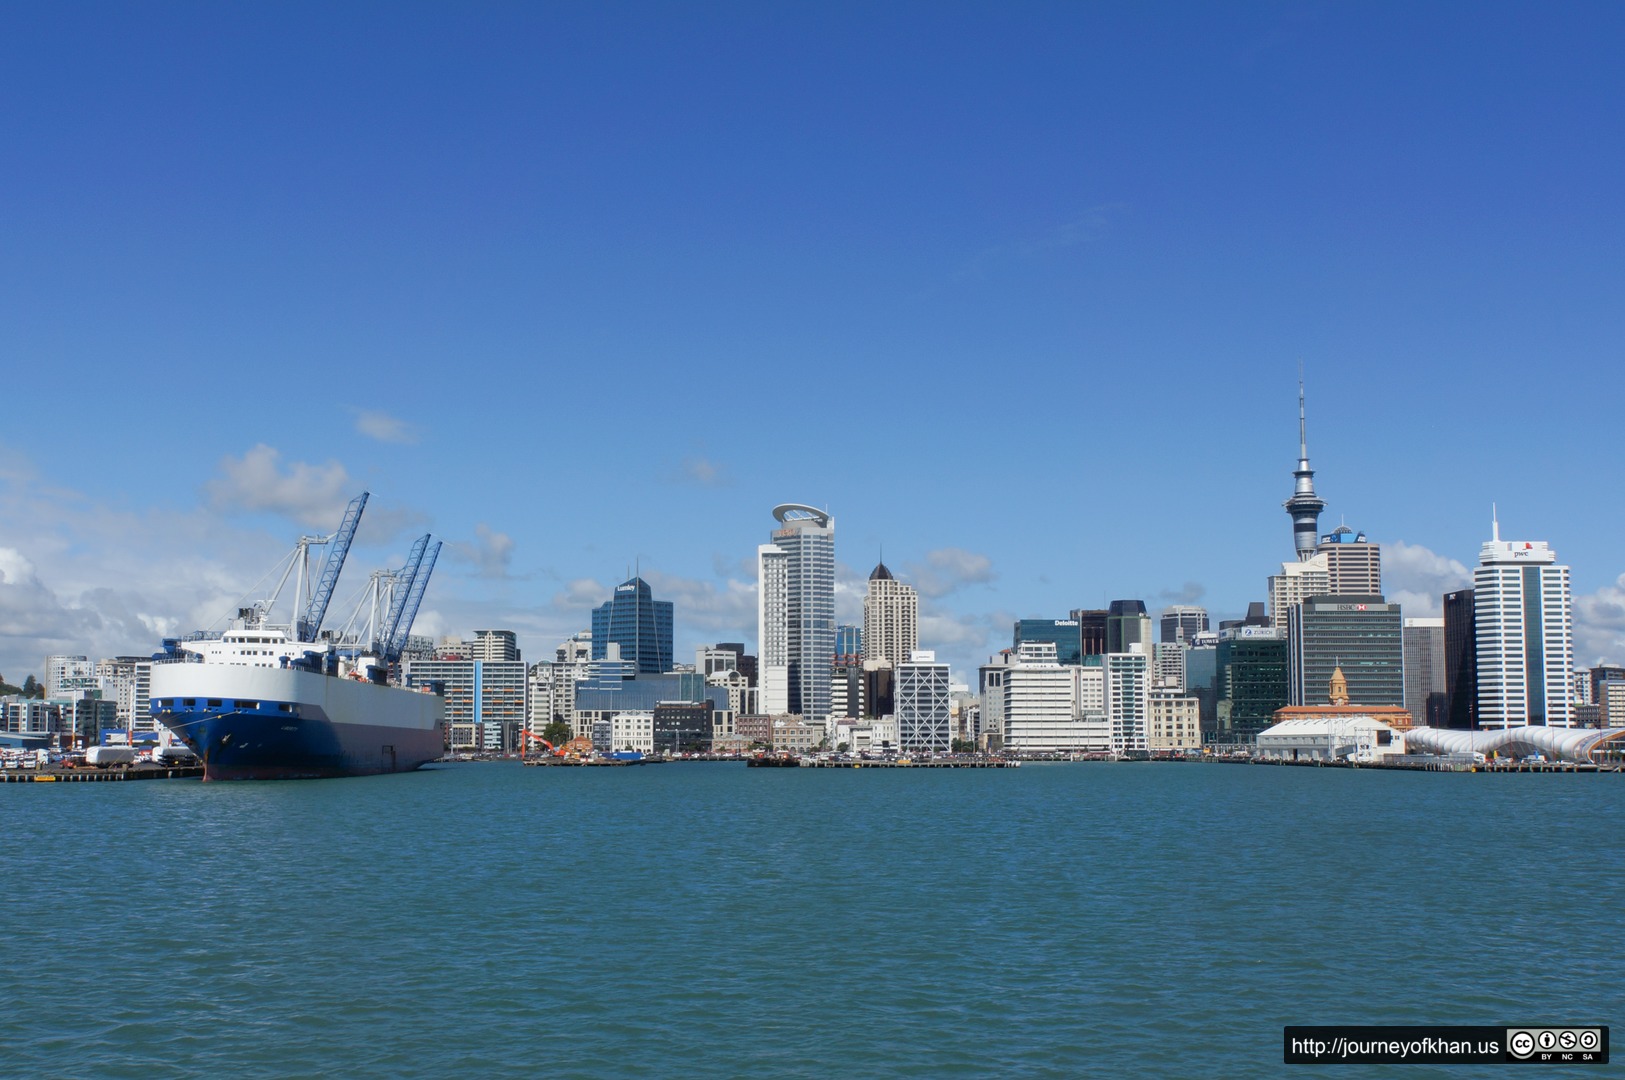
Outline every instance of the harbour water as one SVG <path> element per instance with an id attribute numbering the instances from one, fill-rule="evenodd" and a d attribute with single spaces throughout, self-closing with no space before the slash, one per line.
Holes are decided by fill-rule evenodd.
<path id="1" fill-rule="evenodd" d="M 1015 770 L 756 770 L 714 763 L 619 769 L 528 769 L 507 763 L 440 766 L 419 773 L 331 782 L 14 785 L 0 791 L 7 860 L 0 928 L 6 967 L 0 1034 L 8 1074 L 121 1077 L 282 1076 L 1239 1076 L 1277 1073 L 1285 1024 L 1625 1023 L 1618 915 L 1625 869 L 1618 824 L 1625 788 L 1616 776 L 1439 774 L 1154 764 L 1035 765 Z M 1465 1076 L 1471 1069 L 1381 1069 L 1381 1076 Z"/>

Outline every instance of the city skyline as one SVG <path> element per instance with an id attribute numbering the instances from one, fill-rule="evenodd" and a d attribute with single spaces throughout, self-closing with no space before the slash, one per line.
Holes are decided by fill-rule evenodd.
<path id="1" fill-rule="evenodd" d="M 301 532 L 333 530 L 346 499 L 374 492 L 335 611 L 366 568 L 401 565 L 410 536 L 430 529 L 449 538 L 418 625 L 432 635 L 505 625 L 542 651 L 586 626 L 629 562 L 675 607 L 678 659 L 701 643 L 754 637 L 754 558 L 768 507 L 801 499 L 840 518 L 834 617 L 858 623 L 866 573 L 880 558 L 920 593 L 919 643 L 966 674 L 1008 643 L 1011 624 L 1135 598 L 1238 618 L 1294 547 L 1282 502 L 1292 494 L 1299 362 L 1322 534 L 1345 522 L 1382 545 L 1386 594 L 1410 617 L 1438 616 L 1440 594 L 1467 587 L 1496 502 L 1505 533 L 1549 542 L 1573 569 L 1576 664 L 1625 660 L 1620 513 L 1596 495 L 1615 456 L 1607 427 L 1582 411 L 1618 387 L 1622 141 L 1613 102 L 1625 84 L 1606 46 L 1625 30 L 1618 8 L 1582 3 L 1551 12 L 1346 9 L 1115 10 L 759 12 L 734 20 L 642 7 L 635 32 L 600 11 L 399 12 L 387 33 L 360 12 L 102 11 L 92 20 L 22 10 L 3 44 L 0 85 L 32 106 L 2 120 L 11 163 L 0 267 L 12 300 L 0 322 L 11 411 L 0 439 L 0 673 L 19 681 L 53 653 L 128 655 L 225 614 Z M 1551 402 L 1527 427 L 1504 411 L 1512 393 Z"/>

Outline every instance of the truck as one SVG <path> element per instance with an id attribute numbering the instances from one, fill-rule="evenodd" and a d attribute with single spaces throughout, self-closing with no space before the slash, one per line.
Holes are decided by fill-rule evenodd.
<path id="1" fill-rule="evenodd" d="M 92 746 L 85 753 L 85 765 L 103 769 L 116 765 L 127 766 L 134 764 L 137 752 L 134 747 L 126 746 Z"/>

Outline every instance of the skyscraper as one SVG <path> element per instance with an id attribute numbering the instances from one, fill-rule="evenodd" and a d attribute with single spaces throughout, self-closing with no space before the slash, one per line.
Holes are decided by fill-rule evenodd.
<path id="1" fill-rule="evenodd" d="M 1310 466 L 1307 449 L 1303 382 L 1300 376 L 1300 454 L 1297 466 L 1293 473 L 1295 480 L 1294 494 L 1283 505 L 1293 520 L 1295 550 L 1300 560 L 1307 560 L 1315 554 L 1319 515 L 1326 505 L 1315 493 L 1313 485 L 1314 472 Z"/>
<path id="2" fill-rule="evenodd" d="M 1569 567 L 1556 564 L 1556 556 L 1546 542 L 1502 542 L 1497 521 L 1492 526 L 1492 539 L 1481 547 L 1480 563 L 1474 570 L 1474 587 L 1478 720 L 1481 729 L 1522 726 L 1571 726 L 1572 608 Z"/>
<path id="3" fill-rule="evenodd" d="M 1338 668 L 1343 672 L 1352 704 L 1372 706 L 1401 706 L 1404 701 L 1402 616 L 1399 604 L 1386 603 L 1381 595 L 1310 596 L 1290 610 L 1288 621 L 1289 659 L 1289 704 L 1296 706 L 1314 705 Z"/>
<path id="4" fill-rule="evenodd" d="M 617 586 L 611 599 L 592 611 L 592 659 L 605 660 L 608 643 L 620 644 L 621 658 L 639 674 L 662 674 L 670 671 L 673 663 L 673 633 L 674 607 L 670 601 L 654 601 L 650 587 L 639 575 Z"/>
<path id="5" fill-rule="evenodd" d="M 1023 645 L 1031 643 L 1052 643 L 1055 647 L 1055 661 L 1061 665 L 1074 666 L 1082 664 L 1084 652 L 1078 620 L 1020 619 L 1014 625 L 1012 648 L 1019 654 Z"/>
<path id="6" fill-rule="evenodd" d="M 1405 706 L 1411 712 L 1413 726 L 1443 726 L 1446 669 L 1444 620 L 1440 618 L 1413 617 L 1404 619 L 1403 632 L 1405 680 Z"/>
<path id="7" fill-rule="evenodd" d="M 1103 655 L 1106 651 L 1108 610 L 1103 609 L 1072 609 L 1068 617 L 1078 622 L 1082 654 L 1086 656 Z"/>
<path id="8" fill-rule="evenodd" d="M 1444 594 L 1442 601 L 1445 645 L 1445 726 L 1452 729 L 1469 730 L 1476 728 L 1477 698 L 1475 599 L 1473 590 L 1461 590 Z"/>
<path id="9" fill-rule="evenodd" d="M 795 713 L 821 723 L 830 713 L 830 684 L 835 645 L 834 596 L 834 524 L 827 512 L 799 504 L 782 504 L 772 511 L 780 525 L 771 535 L 772 542 L 758 547 L 759 590 L 758 601 L 761 707 L 764 713 Z"/>
<path id="10" fill-rule="evenodd" d="M 864 602 L 863 645 L 863 659 L 868 660 L 888 659 L 895 666 L 906 662 L 918 645 L 918 596 L 913 587 L 895 579 L 890 570 L 882 562 L 877 564 L 869 576 Z"/>
<path id="11" fill-rule="evenodd" d="M 1137 600 L 1114 600 L 1109 604 L 1106 625 L 1106 653 L 1128 653 L 1132 645 L 1141 644 L 1147 656 L 1151 655 L 1153 642 L 1151 624 L 1144 601 Z"/>
<path id="12" fill-rule="evenodd" d="M 1170 643 L 1178 641 L 1190 642 L 1198 633 L 1209 630 L 1209 615 L 1204 607 L 1185 605 L 1173 605 L 1163 610 L 1160 617 L 1160 641 Z"/>
<path id="13" fill-rule="evenodd" d="M 1356 532 L 1342 524 L 1337 529 L 1321 538 L 1315 554 L 1327 556 L 1328 593 L 1340 595 L 1376 595 L 1382 593 L 1380 545 L 1368 540 L 1365 534 Z"/>

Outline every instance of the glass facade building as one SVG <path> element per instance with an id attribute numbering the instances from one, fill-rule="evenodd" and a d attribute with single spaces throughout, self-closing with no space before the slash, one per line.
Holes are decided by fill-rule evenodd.
<path id="1" fill-rule="evenodd" d="M 613 598 L 592 611 L 592 659 L 601 661 L 607 657 L 607 645 L 611 642 L 619 643 L 621 658 L 638 674 L 662 674 L 670 671 L 673 665 L 673 603 L 654 600 L 649 586 L 640 576 L 616 586 Z"/>
<path id="2" fill-rule="evenodd" d="M 1405 704 L 1402 618 L 1400 605 L 1387 603 L 1381 595 L 1329 595 L 1309 597 L 1288 610 L 1288 635 L 1290 647 L 1289 700 L 1295 706 L 1326 704 L 1325 695 L 1335 669 L 1341 669 L 1345 677 L 1351 704 L 1373 706 Z"/>
<path id="3" fill-rule="evenodd" d="M 1019 653 L 1024 643 L 1050 643 L 1056 646 L 1056 661 L 1062 665 L 1081 666 L 1084 652 L 1080 623 L 1075 620 L 1024 619 L 1015 622 L 1012 648 Z"/>
<path id="4" fill-rule="evenodd" d="M 1239 627 L 1221 634 L 1216 653 L 1216 687 L 1219 698 L 1215 740 L 1221 742 L 1251 742 L 1260 731 L 1272 725 L 1275 711 L 1288 704 L 1288 643 L 1284 632 L 1273 628 Z"/>

